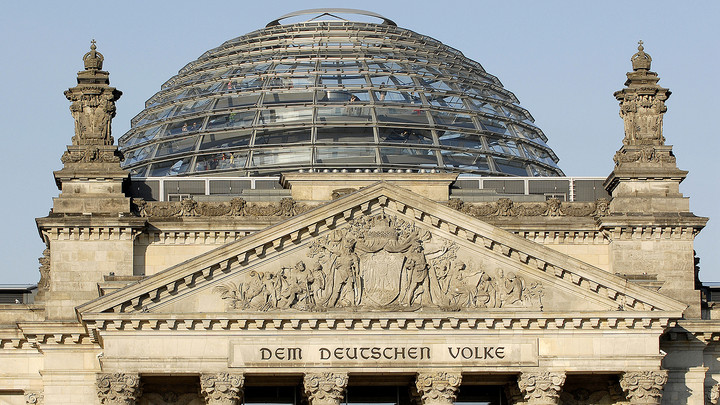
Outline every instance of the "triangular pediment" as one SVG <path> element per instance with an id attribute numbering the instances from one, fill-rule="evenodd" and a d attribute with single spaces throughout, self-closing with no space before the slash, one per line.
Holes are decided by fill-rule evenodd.
<path id="1" fill-rule="evenodd" d="M 201 318 L 220 313 L 226 318 L 235 316 L 274 317 L 289 315 L 304 317 L 319 313 L 432 313 L 456 316 L 463 313 L 499 318 L 520 314 L 593 314 L 624 311 L 638 313 L 663 312 L 663 318 L 680 316 L 686 305 L 651 290 L 630 284 L 625 280 L 593 266 L 388 183 L 379 183 L 172 267 L 137 283 L 78 307 L 80 318 L 94 320 L 135 314 L 139 316 L 179 315 Z"/>

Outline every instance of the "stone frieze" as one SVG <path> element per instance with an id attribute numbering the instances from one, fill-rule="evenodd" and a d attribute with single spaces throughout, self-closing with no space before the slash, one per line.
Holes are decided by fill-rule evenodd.
<path id="1" fill-rule="evenodd" d="M 144 217 L 215 217 L 219 216 L 240 217 L 274 216 L 287 217 L 298 215 L 305 212 L 314 207 L 308 204 L 298 203 L 291 198 L 283 198 L 280 202 L 258 203 L 250 202 L 238 197 L 226 202 L 198 202 L 192 199 L 187 199 L 177 202 L 153 202 L 140 199 L 132 199 L 132 210 L 137 216 Z"/>
<path id="2" fill-rule="evenodd" d="M 558 199 L 552 199 L 542 202 L 515 202 L 508 198 L 501 198 L 497 201 L 492 202 L 470 203 L 466 203 L 459 199 L 451 199 L 447 206 L 471 216 L 479 218 L 486 217 L 522 217 L 533 216 L 556 217 L 600 217 L 608 215 L 609 209 L 609 201 L 603 198 L 593 202 L 565 202 Z"/>

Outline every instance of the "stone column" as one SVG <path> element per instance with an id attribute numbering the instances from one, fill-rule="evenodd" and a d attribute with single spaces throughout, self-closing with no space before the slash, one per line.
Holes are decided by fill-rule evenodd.
<path id="1" fill-rule="evenodd" d="M 243 395 L 244 375 L 240 374 L 220 373 L 215 374 L 202 374 L 200 377 L 200 392 L 207 404 L 216 405 L 235 405 L 240 403 Z"/>
<path id="2" fill-rule="evenodd" d="M 518 379 L 518 387 L 523 394 L 527 404 L 555 405 L 559 403 L 560 394 L 566 378 L 565 372 L 531 372 L 529 373 L 523 373 Z"/>
<path id="3" fill-rule="evenodd" d="M 134 405 L 136 400 L 142 395 L 142 387 L 140 382 L 140 378 L 138 374 L 120 373 L 99 373 L 96 378 L 96 383 L 97 393 L 101 404 L 116 405 Z"/>
<path id="4" fill-rule="evenodd" d="M 418 393 L 422 396 L 422 405 L 449 405 L 454 403 L 461 381 L 462 377 L 460 372 L 440 371 L 424 372 L 418 373 L 416 380 L 416 386 Z"/>
<path id="5" fill-rule="evenodd" d="M 348 381 L 348 377 L 347 373 L 329 372 L 321 373 L 309 373 L 305 374 L 303 382 L 304 391 L 309 401 L 309 405 L 339 405 L 343 398 Z"/>
<path id="6" fill-rule="evenodd" d="M 631 404 L 653 404 L 657 405 L 661 404 L 664 386 L 668 379 L 668 374 L 666 370 L 658 370 L 654 371 L 643 371 L 627 372 L 623 374 L 620 380 L 620 386 L 626 394 L 627 398 Z"/>

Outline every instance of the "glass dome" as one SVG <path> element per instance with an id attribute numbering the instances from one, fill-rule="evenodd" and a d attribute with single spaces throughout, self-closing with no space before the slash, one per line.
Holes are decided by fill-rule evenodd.
<path id="1" fill-rule="evenodd" d="M 131 129 L 118 140 L 125 157 L 123 164 L 136 177 L 183 175 L 214 176 L 275 175 L 288 171 L 361 170 L 385 171 L 430 170 L 488 175 L 527 176 L 563 176 L 554 153 L 546 144 L 547 139 L 512 93 L 504 89 L 500 81 L 462 53 L 429 37 L 396 26 L 394 22 L 376 14 L 361 11 L 364 16 L 377 17 L 378 22 L 349 21 L 337 16 L 352 10 L 312 10 L 315 19 L 283 25 L 281 20 L 306 14 L 301 12 L 284 16 L 262 29 L 225 42 L 184 67 L 146 102 L 146 108 L 132 120 Z"/>

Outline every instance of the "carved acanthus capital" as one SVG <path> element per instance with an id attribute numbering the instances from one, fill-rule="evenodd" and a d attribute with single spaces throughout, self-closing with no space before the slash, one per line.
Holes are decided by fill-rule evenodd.
<path id="1" fill-rule="evenodd" d="M 142 395 L 142 388 L 140 378 L 138 374 L 119 373 L 101 373 L 97 375 L 96 383 L 97 393 L 101 404 L 124 405 L 133 405 L 137 399 Z"/>
<path id="2" fill-rule="evenodd" d="M 658 370 L 654 371 L 645 371 L 627 372 L 623 374 L 620 380 L 620 385 L 631 404 L 660 404 L 662 399 L 663 389 L 668 379 L 666 370 Z"/>
<path id="3" fill-rule="evenodd" d="M 565 373 L 559 372 L 533 372 L 529 373 L 523 373 L 518 379 L 518 387 L 524 395 L 528 404 L 558 404 L 561 390 L 565 382 L 566 377 Z"/>
<path id="4" fill-rule="evenodd" d="M 304 390 L 305 394 L 309 400 L 310 405 L 338 405 L 342 401 L 348 381 L 348 375 L 345 373 L 324 372 L 326 373 L 311 373 L 305 374 L 303 382 Z"/>
<path id="5" fill-rule="evenodd" d="M 42 391 L 26 391 L 25 394 L 25 403 L 28 405 L 43 405 L 44 403 L 44 395 Z"/>
<path id="6" fill-rule="evenodd" d="M 418 373 L 416 380 L 416 388 L 421 395 L 423 405 L 448 404 L 454 403 L 462 379 L 461 372 L 435 371 L 437 372 L 428 372 Z"/>
<path id="7" fill-rule="evenodd" d="M 244 377 L 242 374 L 219 373 L 215 374 L 203 374 L 200 376 L 201 394 L 205 399 L 207 404 L 218 405 L 234 405 L 239 403 L 243 395 Z"/>

